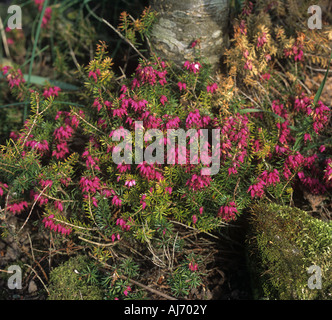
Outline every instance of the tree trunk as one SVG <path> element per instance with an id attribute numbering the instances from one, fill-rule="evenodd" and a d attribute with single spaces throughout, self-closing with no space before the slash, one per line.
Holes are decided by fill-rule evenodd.
<path id="1" fill-rule="evenodd" d="M 177 65 L 182 66 L 183 62 L 194 58 L 194 49 L 190 46 L 195 40 L 199 39 L 200 43 L 201 54 L 205 57 L 215 71 L 220 65 L 220 59 L 224 50 L 228 45 L 228 24 L 229 4 L 229 0 L 151 0 L 151 7 L 159 13 L 159 19 L 153 28 L 150 40 L 152 48 L 157 55 L 166 60 L 171 60 Z"/>

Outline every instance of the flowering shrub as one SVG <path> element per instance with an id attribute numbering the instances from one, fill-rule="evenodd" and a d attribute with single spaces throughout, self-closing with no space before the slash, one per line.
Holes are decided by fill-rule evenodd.
<path id="1" fill-rule="evenodd" d="M 285 188 L 297 176 L 301 182 L 315 192 L 324 192 L 332 186 L 323 170 L 318 170 L 320 150 L 313 154 L 299 149 L 316 139 L 329 121 L 330 110 L 320 101 L 316 107 L 311 98 L 303 94 L 286 105 L 276 100 L 272 102 L 269 114 L 243 113 L 243 107 L 232 111 L 227 115 L 215 114 L 217 97 L 222 94 L 217 88 L 217 83 L 210 85 L 207 66 L 196 61 L 185 63 L 182 71 L 175 79 L 168 64 L 157 58 L 141 61 L 132 79 L 128 79 L 117 92 L 111 65 L 104 44 L 99 44 L 96 56 L 86 68 L 87 80 L 85 87 L 89 98 L 83 108 L 62 106 L 54 103 L 58 96 L 65 95 L 56 87 L 45 89 L 43 94 L 31 89 L 31 105 L 33 112 L 21 132 L 12 134 L 12 140 L 2 151 L 1 165 L 5 170 L 1 177 L 2 199 L 7 199 L 6 210 L 17 214 L 37 203 L 46 212 L 43 221 L 45 227 L 66 236 L 84 234 L 84 239 L 103 238 L 108 242 L 121 243 L 122 237 L 134 237 L 145 242 L 156 233 L 156 227 L 171 219 L 205 231 L 213 229 L 237 218 L 253 199 L 269 196 L 282 202 L 289 198 L 289 190 Z M 190 146 L 193 140 L 189 139 L 183 150 L 172 146 L 173 160 L 166 157 L 164 163 L 148 163 L 144 160 L 134 164 L 130 158 L 128 162 L 115 163 L 113 157 L 116 151 L 120 151 L 120 140 L 126 137 L 125 130 L 132 132 L 132 139 L 138 143 L 138 134 L 135 129 L 137 121 L 142 124 L 145 132 L 149 129 L 159 129 L 164 133 L 171 129 L 220 130 L 220 142 L 219 149 L 220 169 L 216 175 L 203 174 L 205 166 L 200 153 L 194 161 L 189 161 Z M 25 82 L 11 82 L 16 77 L 21 75 L 20 71 L 3 67 L 11 89 L 21 92 Z M 303 124 L 307 131 L 301 136 L 289 123 Z M 144 135 L 143 148 L 146 152 L 154 144 Z M 165 148 L 169 147 L 169 139 L 164 136 L 157 142 Z M 264 121 L 276 121 L 269 131 L 264 127 Z M 187 85 L 179 89 L 178 82 Z M 325 161 L 325 173 L 330 168 Z M 181 101 L 190 101 L 187 106 Z M 132 147 L 126 143 L 124 149 Z M 139 155 L 132 153 L 133 158 Z"/>
<path id="2" fill-rule="evenodd" d="M 281 88 L 280 71 L 274 70 L 274 61 L 280 54 L 293 69 L 304 63 L 305 39 L 302 35 L 290 40 L 279 27 L 276 40 L 263 25 L 255 37 L 249 33 L 250 18 L 256 7 L 249 1 L 235 26 L 234 46 L 227 54 L 227 61 L 230 71 L 229 77 L 211 77 L 210 70 L 198 53 L 195 61 L 186 61 L 181 70 L 153 55 L 148 59 L 141 59 L 131 77 L 119 80 L 112 69 L 113 63 L 103 42 L 99 43 L 94 58 L 85 68 L 80 69 L 84 87 L 76 96 L 54 85 L 41 88 L 27 86 L 20 68 L 3 66 L 1 70 L 14 96 L 21 100 L 29 97 L 31 113 L 20 132 L 12 132 L 8 141 L 0 148 L 0 197 L 1 213 L 4 217 L 34 213 L 39 227 L 60 239 L 69 240 L 89 249 L 102 262 L 134 243 L 144 243 L 158 266 L 172 268 L 172 263 L 164 248 L 178 242 L 174 230 L 180 225 L 202 232 L 211 232 L 231 223 L 244 213 L 255 200 L 268 199 L 286 205 L 292 200 L 294 181 L 317 195 L 330 192 L 332 185 L 332 160 L 326 156 L 326 147 L 321 141 L 330 120 L 330 108 L 321 101 L 314 103 L 314 98 L 295 85 L 272 95 L 266 93 Z M 177 296 L 187 294 L 189 289 L 198 285 L 200 268 L 192 254 L 168 280 Z M 248 90 L 259 87 L 258 99 L 243 100 L 238 94 L 233 78 L 242 79 Z M 112 298 L 132 295 L 132 288 L 126 281 L 111 293 Z M 185 133 L 184 144 L 172 142 L 174 131 Z M 192 279 L 181 287 L 181 280 L 184 276 Z M 130 28 L 122 14 L 123 30 Z M 51 10 L 42 25 L 47 29 Z M 42 1 L 35 1 L 39 11 Z M 288 73 L 289 78 L 296 78 L 294 74 Z M 275 41 L 281 41 L 278 49 Z M 142 31 L 137 25 L 135 31 Z M 211 170 L 217 166 L 217 172 Z"/>

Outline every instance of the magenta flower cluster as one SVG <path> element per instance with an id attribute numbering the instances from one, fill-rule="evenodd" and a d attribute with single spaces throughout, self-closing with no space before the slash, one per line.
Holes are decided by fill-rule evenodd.
<path id="1" fill-rule="evenodd" d="M 63 235 L 71 235 L 69 234 L 73 231 L 71 230 L 73 229 L 64 227 L 61 223 L 56 223 L 54 219 L 56 217 L 52 214 L 47 217 L 44 217 L 42 221 L 45 227 L 46 228 Z"/>

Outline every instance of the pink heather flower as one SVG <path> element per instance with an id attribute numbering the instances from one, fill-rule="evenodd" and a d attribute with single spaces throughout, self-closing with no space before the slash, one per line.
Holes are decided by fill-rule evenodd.
<path id="1" fill-rule="evenodd" d="M 127 286 L 125 290 L 124 291 L 124 295 L 127 296 L 128 296 L 128 293 L 132 290 L 130 286 Z"/>
<path id="2" fill-rule="evenodd" d="M 299 170 L 304 164 L 304 157 L 298 152 L 294 155 L 289 155 L 288 158 L 286 158 L 284 165 L 284 171 L 283 173 L 285 178 L 288 179 L 290 178 L 292 174 L 290 170 L 291 169 L 295 171 Z"/>
<path id="3" fill-rule="evenodd" d="M 252 70 L 253 66 L 252 64 L 252 60 L 247 60 L 244 66 L 244 69 L 251 70 Z"/>
<path id="4" fill-rule="evenodd" d="M 268 81 L 270 79 L 271 75 L 268 73 L 264 73 L 266 74 L 262 74 L 262 76 L 261 76 L 263 80 Z"/>
<path id="5" fill-rule="evenodd" d="M 70 139 L 74 131 L 71 126 L 66 125 L 65 126 L 61 126 L 54 131 L 53 136 L 59 141 L 67 140 Z"/>
<path id="6" fill-rule="evenodd" d="M 94 80 L 96 84 L 97 82 L 97 76 L 95 72 L 91 71 L 90 71 L 88 75 L 89 79 L 91 76 Z"/>
<path id="7" fill-rule="evenodd" d="M 257 42 L 257 47 L 259 48 L 264 46 L 267 42 L 266 33 L 264 32 L 263 31 L 262 36 L 259 36 Z"/>
<path id="8" fill-rule="evenodd" d="M 193 48 L 197 46 L 198 42 L 198 40 L 196 40 L 191 43 L 191 48 Z"/>
<path id="9" fill-rule="evenodd" d="M 67 228 L 60 224 L 55 224 L 54 220 L 53 222 L 54 216 L 53 214 L 49 216 L 44 218 L 42 222 L 43 222 L 44 226 L 52 231 L 59 233 L 63 235 L 69 235 L 72 231 L 72 229 L 71 228 Z"/>
<path id="10" fill-rule="evenodd" d="M 23 75 L 20 69 L 16 70 L 18 71 L 12 71 L 12 72 L 7 74 L 6 77 L 7 82 L 8 82 L 11 89 L 12 89 L 15 87 L 19 87 L 21 83 L 25 83 L 25 80 Z M 8 72 L 9 69 L 10 68 L 5 66 L 2 70 L 3 74 L 6 70 Z"/>
<path id="11" fill-rule="evenodd" d="M 239 27 L 240 28 L 240 32 L 244 35 L 248 34 L 247 33 L 246 21 L 245 20 L 241 20 Z"/>
<path id="12" fill-rule="evenodd" d="M 100 179 L 97 177 L 92 177 L 94 178 L 88 177 L 90 178 L 85 177 L 81 177 L 80 182 L 79 184 L 82 190 L 82 192 L 89 193 L 96 193 L 101 188 L 100 183 Z"/>
<path id="13" fill-rule="evenodd" d="M 120 207 L 122 203 L 122 200 L 116 195 L 115 195 L 112 200 L 112 204 L 115 206 L 116 206 Z"/>
<path id="14" fill-rule="evenodd" d="M 307 142 L 308 140 L 311 141 L 311 135 L 307 133 L 305 133 L 304 136 L 304 142 Z"/>
<path id="15" fill-rule="evenodd" d="M 30 192 L 30 198 L 37 202 L 40 206 L 46 205 L 48 202 L 48 198 L 45 197 L 40 195 L 41 194 L 34 192 L 32 189 Z"/>
<path id="16" fill-rule="evenodd" d="M 171 195 L 173 189 L 171 188 L 173 187 L 165 187 L 165 191 L 169 193 Z"/>
<path id="17" fill-rule="evenodd" d="M 14 215 L 19 214 L 23 211 L 28 208 L 28 203 L 25 201 L 21 201 L 23 202 L 11 204 L 7 206 L 7 210 L 13 213 Z"/>
<path id="18" fill-rule="evenodd" d="M 65 141 L 58 143 L 56 146 L 56 150 L 53 150 L 52 155 L 53 157 L 54 155 L 57 159 L 61 159 L 65 157 L 69 152 L 68 146 L 66 141 Z"/>
<path id="19" fill-rule="evenodd" d="M 94 206 L 97 207 L 98 207 L 98 200 L 94 197 L 91 198 L 91 199 Z"/>
<path id="20" fill-rule="evenodd" d="M 105 198 L 109 198 L 113 195 L 115 194 L 114 190 L 110 189 L 112 190 L 107 189 L 103 189 L 101 192 L 101 193 Z"/>
<path id="21" fill-rule="evenodd" d="M 188 187 L 194 191 L 200 190 L 205 188 L 209 186 L 211 181 L 212 180 L 210 176 L 207 175 L 199 176 L 195 174 L 186 182 L 186 184 Z"/>
<path id="22" fill-rule="evenodd" d="M 41 11 L 43 6 L 44 0 L 34 0 L 35 4 L 38 8 L 39 11 Z"/>
<path id="23" fill-rule="evenodd" d="M 193 215 L 192 218 L 193 224 L 196 224 L 197 220 L 197 216 L 195 215 Z"/>
<path id="24" fill-rule="evenodd" d="M 40 186 L 43 188 L 47 187 L 45 186 L 52 187 L 53 183 L 53 181 L 51 180 L 47 180 L 41 179 L 39 182 Z"/>
<path id="25" fill-rule="evenodd" d="M 125 186 L 128 186 L 130 188 L 136 185 L 136 181 L 134 180 L 129 180 L 125 181 Z"/>
<path id="26" fill-rule="evenodd" d="M 102 106 L 98 99 L 99 98 L 95 98 L 94 103 L 93 102 L 92 107 L 97 108 L 98 112 L 101 110 Z"/>
<path id="27" fill-rule="evenodd" d="M 200 207 L 199 211 L 200 215 L 202 215 L 204 208 L 202 207 Z"/>
<path id="28" fill-rule="evenodd" d="M 317 133 L 318 133 L 326 127 L 329 121 L 330 115 L 330 109 L 326 106 L 320 101 L 318 101 L 318 107 L 314 110 L 313 111 L 312 115 L 311 115 L 314 121 L 313 126 L 314 131 Z"/>
<path id="29" fill-rule="evenodd" d="M 129 223 L 128 225 L 125 220 L 121 218 L 118 218 L 116 222 L 116 225 L 119 225 L 123 231 L 129 231 L 131 227 Z M 129 218 L 129 221 L 132 222 L 132 220 L 133 219 Z"/>
<path id="30" fill-rule="evenodd" d="M 166 102 L 168 102 L 168 100 L 166 96 L 164 95 L 162 95 L 160 99 L 160 103 L 163 105 L 165 105 Z"/>
<path id="31" fill-rule="evenodd" d="M 186 83 L 184 83 L 178 82 L 178 86 L 180 91 L 185 90 L 186 90 L 187 86 L 186 87 Z"/>
<path id="32" fill-rule="evenodd" d="M 271 107 L 274 113 L 285 119 L 289 118 L 288 117 L 287 111 L 285 109 L 283 104 L 280 104 L 278 100 L 274 100 Z M 278 128 L 280 129 L 280 124 L 278 124 L 279 126 Z M 286 127 L 284 126 L 283 128 L 287 128 L 287 125 Z"/>
<path id="33" fill-rule="evenodd" d="M 6 188 L 7 190 L 8 186 L 8 185 L 4 183 L 1 183 L 0 181 L 0 196 L 3 196 L 4 193 L 3 188 Z"/>
<path id="34" fill-rule="evenodd" d="M 303 45 L 299 44 L 296 42 L 291 49 L 285 49 L 284 51 L 285 57 L 294 57 L 294 61 L 303 61 L 304 59 Z"/>
<path id="35" fill-rule="evenodd" d="M 49 145 L 47 141 L 48 140 L 43 140 L 39 142 L 34 140 L 28 140 L 26 143 L 26 147 L 31 147 L 29 148 L 37 150 L 41 155 L 44 155 L 48 150 L 49 152 Z"/>
<path id="36" fill-rule="evenodd" d="M 143 194 L 141 198 L 140 203 L 142 206 L 143 211 L 145 209 L 147 204 L 146 203 L 144 200 L 146 199 L 146 194 Z"/>
<path id="37" fill-rule="evenodd" d="M 194 272 L 198 270 L 198 265 L 196 263 L 190 262 L 189 265 L 189 269 Z"/>
<path id="38" fill-rule="evenodd" d="M 294 60 L 297 61 L 302 61 L 304 57 L 304 54 L 302 49 L 301 48 L 301 47 L 294 46 L 293 48 L 294 56 Z"/>
<path id="39" fill-rule="evenodd" d="M 188 61 L 186 61 L 183 66 L 185 68 L 189 71 L 195 73 L 199 72 L 199 71 L 202 66 L 199 62 L 192 62 L 192 63 Z"/>
<path id="40" fill-rule="evenodd" d="M 121 90 L 120 88 L 120 93 L 121 91 L 124 95 L 128 90 L 128 87 L 126 85 L 122 85 Z"/>
<path id="41" fill-rule="evenodd" d="M 173 117 L 168 115 L 164 115 L 163 118 L 164 121 L 167 121 L 165 125 L 166 129 L 178 129 L 180 125 L 181 121 L 179 117 L 177 116 L 173 118 Z"/>
<path id="42" fill-rule="evenodd" d="M 258 178 L 258 179 L 257 183 L 250 186 L 248 190 L 248 192 L 250 192 L 252 198 L 258 197 L 259 198 L 263 197 L 264 193 L 264 188 L 272 185 L 276 186 L 275 185 L 280 182 L 279 173 L 277 169 L 275 169 L 271 172 L 269 172 L 265 170 Z"/>
<path id="43" fill-rule="evenodd" d="M 213 94 L 218 88 L 218 87 L 217 83 L 213 83 L 213 84 L 207 86 L 207 92 L 211 92 Z"/>
<path id="44" fill-rule="evenodd" d="M 58 94 L 61 90 L 62 89 L 56 86 L 55 87 L 51 87 L 47 89 L 45 89 L 43 95 L 46 99 L 51 97 L 58 96 Z"/>
<path id="45" fill-rule="evenodd" d="M 249 56 L 249 51 L 247 50 L 246 49 L 243 53 L 244 58 L 246 58 L 246 60 Z"/>
<path id="46" fill-rule="evenodd" d="M 266 186 L 275 185 L 280 182 L 279 175 L 279 173 L 277 169 L 275 169 L 271 172 L 267 172 L 266 170 L 259 176 L 259 180 L 260 179 L 264 182 Z"/>
<path id="47" fill-rule="evenodd" d="M 160 172 L 156 171 L 153 165 L 151 164 L 149 164 L 145 161 L 137 165 L 137 168 L 142 177 L 146 178 L 148 180 L 162 180 L 163 178 L 163 177 Z"/>
<path id="48" fill-rule="evenodd" d="M 251 185 L 248 190 L 248 192 L 250 192 L 252 198 L 258 197 L 259 198 L 263 197 L 264 193 L 264 186 L 266 185 L 264 181 L 260 180 L 255 184 Z"/>
<path id="49" fill-rule="evenodd" d="M 325 146 L 326 145 L 321 145 L 319 148 L 319 152 L 323 153 L 326 149 Z"/>
<path id="50" fill-rule="evenodd" d="M 52 11 L 51 7 L 47 7 L 45 10 L 44 17 L 43 15 L 42 23 L 41 27 L 43 28 L 47 26 L 49 21 L 51 20 L 51 15 Z M 45 0 L 34 0 L 36 6 L 38 7 L 38 11 L 41 12 L 43 7 L 44 1 Z"/>
<path id="51" fill-rule="evenodd" d="M 282 144 L 287 144 L 287 142 L 291 137 L 290 132 L 291 134 L 289 127 L 289 121 L 287 120 L 280 124 L 281 123 L 276 123 L 276 127 L 280 130 L 279 141 Z"/>
<path id="52" fill-rule="evenodd" d="M 298 176 L 302 184 L 309 189 L 312 194 L 324 194 L 326 191 L 326 187 L 316 178 L 311 177 L 309 176 L 305 176 L 304 172 L 300 172 L 299 171 Z"/>
<path id="53" fill-rule="evenodd" d="M 235 220 L 236 218 L 236 213 L 238 213 L 235 202 L 230 202 L 228 206 L 221 206 L 217 215 L 227 222 L 228 221 Z"/>
<path id="54" fill-rule="evenodd" d="M 121 163 L 119 164 L 118 164 L 117 168 L 120 173 L 123 173 L 130 170 L 131 167 L 130 164 L 125 164 Z"/>
<path id="55" fill-rule="evenodd" d="M 242 15 L 247 16 L 249 16 L 253 11 L 254 6 L 252 2 L 250 0 L 250 2 L 245 4 L 245 6 L 244 6 L 242 11 Z"/>
<path id="56" fill-rule="evenodd" d="M 118 108 L 120 109 L 114 109 L 113 112 L 113 117 L 117 117 L 117 116 L 121 118 L 126 115 L 128 115 L 127 110 L 123 108 Z"/>
<path id="57" fill-rule="evenodd" d="M 12 67 L 10 66 L 5 66 L 3 67 L 2 67 L 1 71 L 4 76 L 6 76 L 10 69 L 11 71 Z"/>
<path id="58" fill-rule="evenodd" d="M 63 205 L 61 201 L 55 201 L 54 204 L 55 208 L 61 212 L 63 211 Z"/>
<path id="59" fill-rule="evenodd" d="M 135 82 L 135 84 L 133 80 L 132 87 L 134 88 L 135 86 L 139 87 L 140 86 L 140 82 L 143 84 L 147 83 L 153 86 L 155 85 L 157 81 L 158 81 L 160 85 L 164 86 L 167 82 L 166 78 L 167 72 L 167 70 L 160 71 L 155 69 L 150 65 L 144 66 L 143 67 L 140 63 L 136 69 L 136 75 L 137 77 Z"/>
<path id="60" fill-rule="evenodd" d="M 186 122 L 186 128 L 189 129 L 194 127 L 199 129 L 205 125 L 208 125 L 211 120 L 211 118 L 207 116 L 208 117 L 202 117 L 200 114 L 198 109 L 197 108 L 194 112 L 190 112 L 187 117 Z"/>

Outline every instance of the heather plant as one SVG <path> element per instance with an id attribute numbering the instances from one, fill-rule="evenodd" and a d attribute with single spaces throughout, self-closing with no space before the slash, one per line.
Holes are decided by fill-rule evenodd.
<path id="1" fill-rule="evenodd" d="M 99 42 L 92 60 L 83 67 L 77 64 L 78 74 L 76 82 L 81 84 L 81 90 L 73 92 L 52 82 L 42 86 L 32 85 L 17 66 L 3 66 L 1 71 L 13 95 L 20 101 L 28 102 L 30 113 L 21 130 L 12 132 L 0 151 L 0 213 L 5 228 L 8 215 L 24 216 L 24 226 L 30 219 L 41 230 L 57 241 L 72 242 L 87 251 L 103 265 L 111 259 L 116 262 L 128 254 L 128 248 L 145 255 L 159 268 L 170 271 L 168 282 L 174 295 L 183 296 L 201 283 L 203 264 L 193 255 L 185 255 L 185 241 L 178 235 L 181 227 L 197 233 L 223 232 L 257 200 L 261 199 L 287 205 L 293 201 L 293 188 L 298 183 L 315 194 L 329 194 L 331 190 L 332 160 L 326 155 L 330 147 L 325 135 L 330 119 L 330 108 L 306 91 L 299 74 L 306 66 L 304 58 L 312 45 L 303 34 L 297 36 L 289 35 L 281 27 L 270 36 L 271 23 L 261 27 L 253 23 L 255 10 L 259 11 L 266 4 L 246 2 L 240 15 L 239 24 L 235 24 L 234 45 L 226 54 L 227 75 L 213 74 L 200 53 L 198 40 L 192 47 L 195 59 L 185 62 L 180 69 L 152 54 L 148 57 L 141 55 L 132 76 L 117 75 L 105 42 Z M 147 8 L 139 19 L 134 22 L 129 14 L 123 13 L 118 31 L 128 43 L 136 48 L 140 37 L 146 39 L 155 16 Z M 125 298 L 133 294 L 132 285 L 126 277 L 107 278 L 102 281 L 91 270 L 85 275 L 109 288 L 108 298 Z M 184 144 L 171 144 L 169 132 L 185 132 Z M 269 21 L 276 10 L 269 7 L 262 15 L 261 21 Z M 217 158 L 218 170 L 212 174 L 210 164 L 215 164 Z M 279 59 L 290 67 L 285 73 Z M 122 266 L 111 272 L 112 277 L 117 270 L 125 272 Z M 66 69 L 58 57 L 57 66 Z M 45 26 L 53 20 L 40 20 Z M 159 158 L 163 161 L 146 161 Z M 236 85 L 239 80 L 244 86 Z M 209 134 L 203 140 L 204 132 Z"/>

